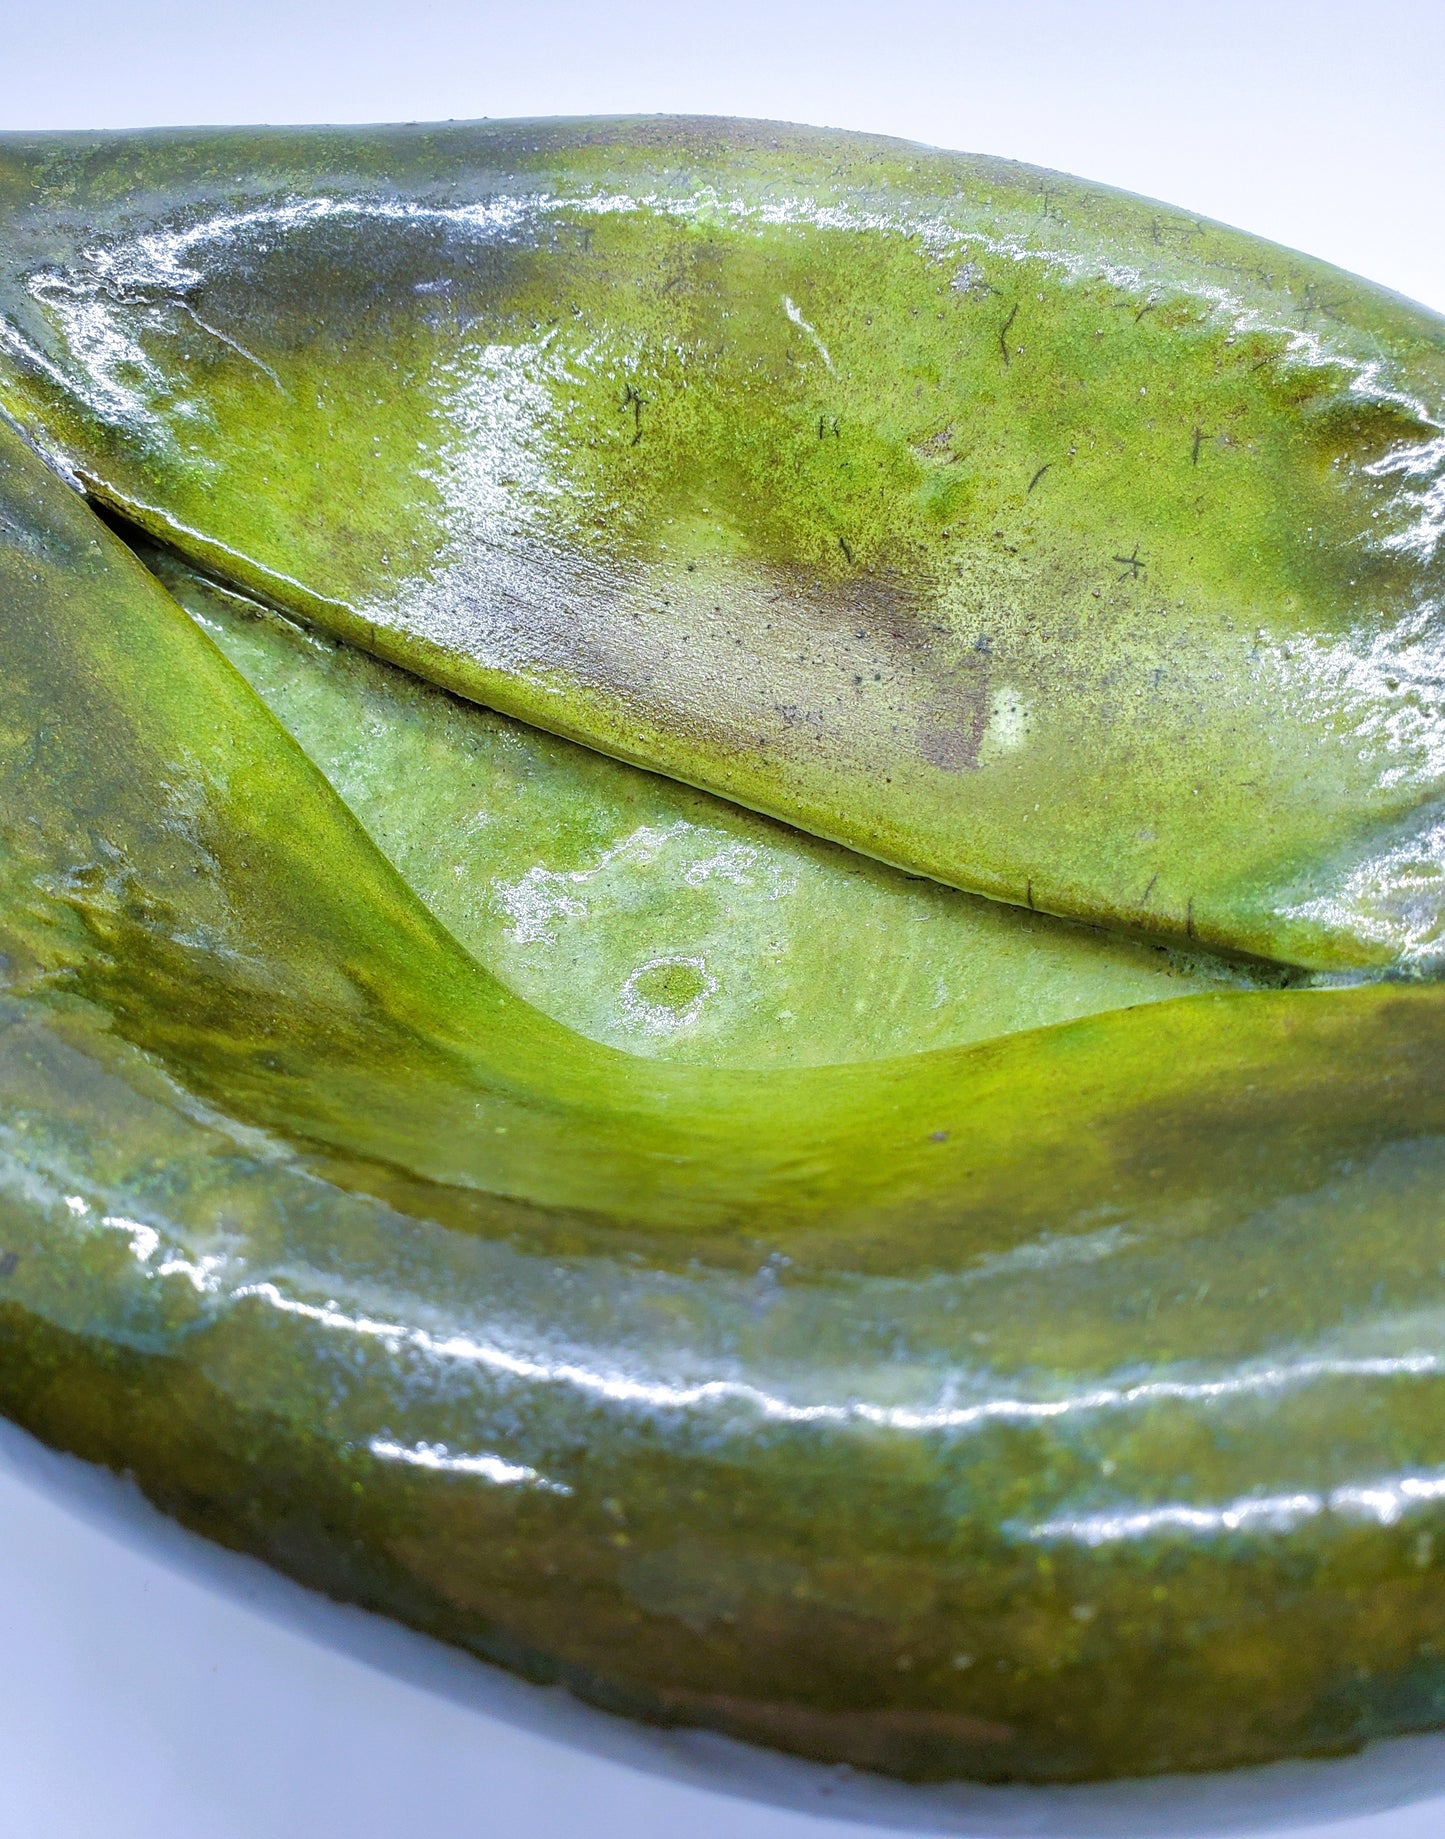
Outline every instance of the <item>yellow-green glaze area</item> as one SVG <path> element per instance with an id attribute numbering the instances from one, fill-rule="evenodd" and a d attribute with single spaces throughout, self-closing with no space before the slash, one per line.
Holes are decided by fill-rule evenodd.
<path id="1" fill-rule="evenodd" d="M 1445 329 L 1437 316 L 1321 264 L 1171 209 L 1039 170 L 882 140 L 747 123 L 665 119 L 344 130 L 235 130 L 0 137 L 0 401 L 99 496 L 215 573 L 469 697 L 944 882 L 1067 916 L 1316 968 L 1431 967 L 1440 955 L 1445 744 L 1440 631 L 1445 513 Z"/>
<path id="2" fill-rule="evenodd" d="M 304 631 L 153 549 L 142 556 L 226 654 L 340 794 L 380 849 L 457 941 L 515 992 L 578 1032 L 637 1054 L 718 1065 L 828 1064 L 952 1046 L 1210 987 L 1254 987 L 1283 981 L 1280 971 L 1181 953 L 975 898 L 897 872 L 699 793 L 468 704 L 342 643 Z"/>
<path id="3" fill-rule="evenodd" d="M 1047 174 L 880 142 L 728 123 L 664 123 L 0 137 L 0 400 L 36 445 L 0 420 L 0 1409 L 51 1442 L 130 1473 L 168 1512 L 302 1579 L 612 1708 L 908 1777 L 1061 1780 L 1257 1762 L 1445 1724 L 1445 986 L 1428 981 L 1439 939 L 1441 325 L 1420 310 L 1249 238 Z M 685 1015 L 689 960 L 716 982 L 691 1023 L 630 1032 L 624 992 Z M 1007 912 L 851 855 L 835 843 L 1013 901 Z M 169 545 L 125 544 L 62 475 Z M 1292 967 L 1396 977 L 1301 989 Z M 1274 960 L 1231 971 L 1203 943 Z M 1108 922 L 1108 937 L 1018 907 Z"/>
<path id="4" fill-rule="evenodd" d="M 899 1776 L 1061 1779 L 1230 1764 L 1344 1747 L 1445 1719 L 1445 1287 L 1439 1201 L 1445 1170 L 1445 989 L 1422 983 L 1193 995 L 960 1048 L 842 1067 L 741 1072 L 652 1061 L 585 1040 L 506 992 L 424 908 L 239 672 L 78 496 L 0 425 L 0 1407 L 49 1441 L 126 1471 L 177 1517 L 304 1580 L 623 1713 L 711 1728 Z"/>

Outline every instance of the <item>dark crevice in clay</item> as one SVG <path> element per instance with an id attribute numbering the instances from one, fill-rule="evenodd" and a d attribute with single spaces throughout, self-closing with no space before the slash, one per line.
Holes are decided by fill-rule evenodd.
<path id="1" fill-rule="evenodd" d="M 162 558 L 229 594 L 295 626 L 323 633 L 329 643 L 344 645 L 350 641 L 315 626 L 293 608 L 283 606 L 162 539 L 129 518 L 113 504 L 92 494 L 86 499 L 94 513 L 152 575 L 159 574 L 151 559 Z M 1161 940 L 1155 933 L 1125 925 L 1107 926 L 1066 915 L 1055 915 L 1064 922 L 1101 935 L 1154 945 L 1174 958 L 1228 964 L 1255 973 L 1261 987 L 1282 989 L 1308 987 L 1315 979 L 1312 973 L 1286 963 L 1248 953 Z M 463 702 L 468 700 L 391 660 L 367 653 L 388 668 L 425 683 L 439 694 Z M 976 889 L 959 889 L 972 899 L 995 905 L 1010 905 Z M 813 834 L 770 814 L 770 821 L 795 834 L 809 837 Z M 831 838 L 832 846 L 869 861 L 874 860 Z M 739 809 L 749 809 L 713 790 L 708 794 Z M 532 727 L 508 711 L 505 719 Z M 635 771 L 647 773 L 650 769 L 629 761 Z M 1360 981 L 1377 981 L 1379 977 L 1371 974 Z M 573 740 L 571 744 L 585 748 L 585 743 Z"/>

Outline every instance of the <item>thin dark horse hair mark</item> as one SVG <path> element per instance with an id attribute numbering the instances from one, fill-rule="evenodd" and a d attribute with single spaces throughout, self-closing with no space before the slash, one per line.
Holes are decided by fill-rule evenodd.
<path id="1" fill-rule="evenodd" d="M 1010 366 L 1011 358 L 1007 343 L 1007 336 L 1014 322 L 1019 310 L 1019 304 L 1016 300 L 1000 330 L 999 337 L 999 342 L 1005 366 Z"/>
<path id="2" fill-rule="evenodd" d="M 630 407 L 633 413 L 634 423 L 634 433 L 630 444 L 634 446 L 639 445 L 642 438 L 642 411 L 645 400 L 633 384 L 629 383 L 625 386 L 620 407 L 624 412 Z"/>

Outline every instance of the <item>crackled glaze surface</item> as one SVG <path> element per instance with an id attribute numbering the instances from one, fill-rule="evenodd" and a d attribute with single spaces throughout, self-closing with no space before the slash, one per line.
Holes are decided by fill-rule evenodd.
<path id="1" fill-rule="evenodd" d="M 1065 181 L 1012 254 L 1002 241 L 1039 175 L 869 142 L 732 127 L 607 126 L 0 141 L 0 391 L 55 464 L 0 424 L 0 1407 L 54 1443 L 128 1471 L 171 1513 L 300 1577 L 610 1707 L 907 1776 L 1060 1779 L 1225 1765 L 1346 1746 L 1445 1720 L 1440 1536 L 1445 1532 L 1445 988 L 1432 980 L 1433 509 L 1425 393 L 1440 335 L 1427 316 L 1275 250 Z M 935 750 L 938 797 L 880 791 L 873 766 L 909 749 L 868 700 L 753 796 L 776 761 L 684 722 L 764 677 L 659 651 L 668 704 L 641 694 L 643 645 L 600 645 L 641 581 L 674 645 L 720 642 L 681 581 L 716 570 L 761 665 L 816 674 L 836 647 L 790 653 L 746 624 L 761 579 L 805 620 L 931 556 L 984 554 L 1035 403 L 1073 402 L 1106 246 L 1119 309 L 1115 358 L 1097 357 L 1101 425 L 1167 442 L 1128 395 L 1139 356 L 1240 415 L 1181 464 L 1240 464 L 1192 552 L 1167 478 L 1132 503 L 1184 584 L 1150 628 L 1193 668 L 1250 609 L 1254 706 L 1225 664 L 1194 671 L 1188 723 L 1137 695 L 1132 566 L 1075 629 L 1073 576 L 1007 536 L 997 605 L 1018 619 L 970 672 L 1071 633 L 1051 741 L 1036 698 L 988 702 L 975 763 Z M 536 502 L 547 568 L 504 508 L 443 551 L 450 471 L 416 459 L 417 428 L 461 429 L 440 378 L 544 336 L 522 322 L 562 274 L 599 342 L 688 298 L 704 385 L 631 384 L 576 357 L 520 450 L 565 483 Z M 1119 922 L 1107 936 L 949 892 L 449 696 L 435 680 L 811 822 L 808 785 L 832 787 L 830 832 L 871 847 L 885 807 L 913 862 L 965 837 L 1002 891 L 1054 860 L 1061 906 Z M 1143 788 L 1211 938 L 1277 954 L 1250 967 L 1145 944 L 1122 810 Z M 721 952 L 735 965 L 713 1032 L 635 1040 L 618 1001 L 639 967 Z M 1058 341 L 1032 374 L 1018 305 L 989 387 L 967 325 L 1035 262 Z M 642 829 L 691 839 L 635 861 L 537 955 L 517 924 Z M 976 446 L 921 453 L 902 384 L 940 339 Z M 1127 487 L 1100 459 L 1076 514 L 1021 489 L 1049 544 L 1093 542 Z M 430 605 L 555 647 L 546 679 L 417 614 Z M 782 430 L 818 371 L 855 394 L 790 471 Z M 57 473 L 66 469 L 172 542 L 127 544 Z M 989 760 L 1034 778 L 1041 823 L 1024 844 Z M 888 363 L 838 302 L 866 284 L 891 315 Z M 1269 330 L 1303 275 L 1319 281 L 1319 335 Z M 807 549 L 826 507 L 853 507 L 868 541 Z M 520 559 L 518 600 L 466 598 L 499 555 Z M 1181 306 L 1206 269 L 1233 294 L 1213 319 Z M 548 445 L 592 406 L 619 440 Z M 508 399 L 471 425 L 482 460 L 510 428 Z M 1296 959 L 1371 977 L 1298 988 Z M 689 874 L 740 848 L 757 880 Z M 748 1006 L 749 991 L 797 1010 L 797 1034 Z M 795 876 L 779 933 L 757 894 Z M 1269 752 L 1282 804 L 1239 775 Z M 605 500 L 621 534 L 589 535 L 582 512 Z M 943 1025 L 932 985 L 972 980 Z M 886 917 L 889 952 L 847 956 Z M 977 701 L 966 675 L 947 694 L 958 722 Z"/>

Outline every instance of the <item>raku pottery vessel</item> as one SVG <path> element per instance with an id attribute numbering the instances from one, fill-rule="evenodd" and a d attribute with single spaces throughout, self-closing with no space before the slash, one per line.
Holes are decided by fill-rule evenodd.
<path id="1" fill-rule="evenodd" d="M 128 1471 L 176 1517 L 299 1578 L 606 1706 L 908 1777 L 1055 1780 L 1245 1764 L 1445 1722 L 1445 559 L 1445 321 L 1328 267 L 1172 210 L 1034 169 L 867 138 L 706 119 L 0 137 L 0 1408 L 49 1442 Z"/>

